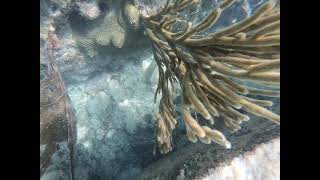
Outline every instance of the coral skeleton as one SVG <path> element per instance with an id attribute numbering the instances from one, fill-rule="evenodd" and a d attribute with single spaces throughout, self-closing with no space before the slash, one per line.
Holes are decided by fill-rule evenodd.
<path id="1" fill-rule="evenodd" d="M 172 131 L 176 128 L 177 120 L 172 97 L 174 93 L 176 84 L 180 85 L 182 93 L 181 113 L 186 127 L 187 138 L 193 142 L 200 141 L 207 144 L 214 142 L 228 148 L 232 147 L 230 143 L 221 132 L 211 127 L 216 121 L 220 121 L 232 132 L 238 131 L 242 122 L 250 120 L 244 112 L 267 119 L 279 125 L 281 117 L 266 108 L 274 104 L 267 100 L 255 99 L 260 96 L 273 97 L 280 97 L 280 9 L 279 4 L 272 1 L 267 1 L 255 12 L 245 19 L 208 34 L 203 33 L 215 24 L 226 9 L 231 7 L 236 1 L 232 0 L 221 1 L 201 22 L 194 24 L 181 14 L 187 9 L 200 3 L 200 0 L 180 0 L 172 1 L 168 0 L 162 9 L 153 14 L 142 13 L 142 17 L 145 28 L 145 32 L 152 44 L 154 58 L 157 64 L 159 72 L 158 87 L 155 94 L 155 100 L 161 92 L 159 111 L 156 117 L 156 134 L 157 147 L 161 153 L 165 154 L 171 151 L 173 146 L 172 139 Z M 209 125 L 202 125 L 191 115 L 194 111 L 202 115 L 207 121 Z M 180 30 L 176 29 L 177 23 L 184 24 L 185 29 Z M 244 84 L 248 81 L 255 84 L 254 88 Z M 276 88 L 266 89 L 270 86 Z"/>

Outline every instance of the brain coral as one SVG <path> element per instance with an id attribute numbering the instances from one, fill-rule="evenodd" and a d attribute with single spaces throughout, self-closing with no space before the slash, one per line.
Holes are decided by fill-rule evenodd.
<path id="1" fill-rule="evenodd" d="M 140 14 L 138 9 L 133 5 L 129 3 L 124 3 L 119 6 L 115 6 L 108 14 L 106 14 L 102 23 L 88 33 L 86 37 L 79 38 L 78 42 L 79 46 L 83 48 L 88 56 L 91 57 L 95 56 L 97 53 L 96 48 L 100 46 L 101 47 L 107 47 L 124 48 L 126 39 L 130 30 L 137 30 L 139 26 L 140 22 Z"/>
<path id="2" fill-rule="evenodd" d="M 89 34 L 94 40 L 98 45 L 107 46 L 112 45 L 118 48 L 122 48 L 124 44 L 125 38 L 125 30 L 121 25 L 119 22 L 121 21 L 117 18 L 122 16 L 118 16 L 116 10 L 114 10 L 105 16 L 104 21 L 97 29 Z"/>

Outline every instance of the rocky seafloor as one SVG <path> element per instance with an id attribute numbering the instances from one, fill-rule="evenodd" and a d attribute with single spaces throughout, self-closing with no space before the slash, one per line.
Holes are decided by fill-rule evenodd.
<path id="1" fill-rule="evenodd" d="M 49 12 L 42 15 L 41 19 L 40 49 L 43 54 L 45 41 L 43 37 L 48 27 L 53 26 L 60 45 L 53 53 L 56 62 L 63 76 L 77 120 L 77 141 L 74 152 L 75 180 L 142 179 L 199 179 L 203 178 L 212 179 L 215 175 L 210 176 L 214 169 L 225 164 L 232 163 L 233 159 L 253 150 L 261 144 L 280 138 L 280 127 L 267 120 L 251 116 L 251 120 L 242 124 L 242 129 L 238 132 L 232 134 L 224 131 L 226 137 L 232 144 L 232 148 L 227 150 L 216 144 L 207 145 L 199 142 L 195 143 L 189 142 L 185 135 L 185 128 L 181 122 L 173 134 L 174 150 L 167 155 L 153 154 L 154 138 L 154 116 L 158 109 L 158 102 L 153 102 L 154 94 L 157 83 L 157 72 L 146 75 L 146 68 L 153 60 L 152 53 L 144 36 L 140 32 L 138 37 L 143 43 L 132 47 L 103 52 L 94 57 L 88 57 L 77 45 L 77 40 L 82 31 L 79 24 L 83 20 L 83 29 L 87 28 L 99 22 L 99 12 L 93 7 L 94 12 L 88 13 L 80 9 L 75 10 L 67 5 L 56 3 L 54 8 L 48 3 Z M 56 151 L 51 158 L 49 166 L 40 179 L 44 180 L 69 180 L 69 152 L 66 142 L 61 142 L 56 146 Z M 225 19 L 221 26 L 234 21 L 234 17 L 246 17 L 241 10 L 229 12 L 233 18 Z M 272 108 L 277 114 L 280 110 L 280 99 L 273 99 L 274 104 Z M 94 6 L 93 1 L 79 1 Z M 255 1 L 244 1 L 250 4 L 259 4 Z M 98 17 L 96 22 L 89 19 Z M 90 18 L 84 19 L 83 13 Z M 82 4 L 77 7 L 87 7 Z M 81 12 L 78 17 L 77 11 Z"/>

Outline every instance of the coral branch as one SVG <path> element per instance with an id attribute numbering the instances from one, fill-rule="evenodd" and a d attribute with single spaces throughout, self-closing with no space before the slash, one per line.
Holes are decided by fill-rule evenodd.
<path id="1" fill-rule="evenodd" d="M 264 4 L 251 16 L 239 22 L 207 35 L 201 33 L 216 24 L 226 8 L 230 8 L 235 0 L 226 0 L 217 5 L 202 21 L 193 26 L 188 17 L 183 18 L 180 14 L 189 7 L 196 5 L 200 1 L 192 0 L 177 0 L 173 3 L 168 1 L 163 9 L 157 13 L 143 16 L 146 34 L 149 38 L 153 47 L 155 60 L 159 69 L 159 80 L 156 94 L 161 92 L 162 96 L 160 102 L 156 133 L 158 145 L 161 153 L 167 153 L 172 150 L 172 132 L 177 122 L 171 96 L 171 87 L 179 84 L 182 90 L 182 103 L 181 107 L 182 117 L 186 126 L 186 131 L 188 139 L 193 142 L 200 141 L 207 144 L 214 142 L 228 148 L 232 147 L 222 133 L 207 126 L 202 126 L 191 114 L 191 110 L 200 113 L 212 126 L 216 119 L 221 120 L 228 129 L 232 132 L 238 131 L 242 122 L 250 120 L 248 116 L 239 111 L 240 109 L 257 116 L 265 118 L 280 125 L 280 116 L 264 108 L 274 105 L 271 101 L 255 99 L 254 95 L 273 97 L 280 97 L 280 90 L 263 90 L 245 86 L 245 81 L 251 81 L 258 86 L 267 87 L 269 83 L 278 86 L 280 82 L 280 12 L 278 5 L 274 6 L 272 2 L 268 1 Z M 178 30 L 179 23 L 183 23 L 185 27 Z"/>

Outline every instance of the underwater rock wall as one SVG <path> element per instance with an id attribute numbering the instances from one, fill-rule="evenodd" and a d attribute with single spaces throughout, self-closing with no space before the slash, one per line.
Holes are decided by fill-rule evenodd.
<path id="1" fill-rule="evenodd" d="M 148 155 L 149 159 L 153 159 L 152 155 L 153 139 L 153 116 L 157 109 L 157 105 L 153 103 L 155 87 L 155 81 L 151 85 L 146 83 L 146 77 L 144 74 L 144 64 L 151 64 L 152 58 L 149 48 L 135 52 L 115 55 L 107 55 L 89 61 L 83 58 L 83 54 L 76 48 L 68 32 L 59 37 L 61 47 L 54 54 L 57 61 L 66 81 L 69 95 L 73 106 L 76 112 L 78 141 L 76 148 L 75 167 L 76 179 L 105 179 L 106 177 L 113 179 L 123 171 L 127 174 L 129 166 L 134 168 L 131 177 L 140 171 L 139 164 L 146 160 L 137 153 L 137 149 L 143 149 Z M 52 157 L 51 164 L 42 179 L 58 178 L 68 179 L 68 167 L 67 155 L 68 149 L 62 144 L 56 154 Z"/>
<path id="2" fill-rule="evenodd" d="M 123 50 L 127 53 L 114 53 L 110 54 L 106 53 L 91 59 L 86 59 L 86 55 L 78 47 L 72 33 L 73 31 L 69 23 L 61 23 L 56 27 L 50 18 L 43 21 L 43 27 L 40 37 L 44 37 L 46 30 L 54 26 L 56 35 L 60 46 L 53 52 L 54 58 L 60 69 L 63 75 L 72 104 L 76 112 L 77 122 L 77 140 L 75 162 L 75 179 L 113 179 L 127 176 L 132 177 L 141 171 L 140 165 L 153 160 L 152 152 L 153 142 L 153 116 L 157 109 L 157 105 L 153 103 L 156 82 L 154 79 L 151 84 L 145 81 L 151 77 L 146 77 L 144 73 L 145 68 L 153 61 L 151 50 L 147 47 L 135 51 Z M 51 158 L 50 164 L 46 172 L 42 177 L 43 180 L 50 179 L 69 179 L 69 172 L 68 149 L 65 142 L 61 142 L 57 146 L 56 152 Z M 40 47 L 43 51 L 43 45 L 41 42 Z M 141 154 L 142 149 L 147 154 Z M 120 175 L 123 170 L 125 175 Z"/>
<path id="3" fill-rule="evenodd" d="M 153 92 L 151 88 L 145 84 L 141 65 L 134 65 L 135 62 L 127 60 L 124 68 L 115 72 L 104 73 L 89 80 L 86 84 L 76 85 L 71 85 L 68 90 L 75 109 L 77 109 L 78 127 L 78 142 L 77 147 L 79 154 L 78 163 L 79 171 L 85 170 L 84 162 L 92 172 L 97 174 L 102 177 L 115 177 L 121 171 L 131 166 L 127 161 L 130 156 L 135 156 L 132 153 L 132 143 L 136 143 L 136 141 L 140 141 L 136 134 L 145 133 L 149 135 L 150 153 L 152 150 L 152 134 L 153 130 L 151 124 L 154 122 L 152 118 L 157 106 L 153 104 Z M 127 162 L 127 163 L 126 168 L 118 166 L 124 166 L 121 162 Z M 141 129 L 145 130 L 142 132 L 137 132 Z M 92 159 L 86 162 L 86 158 Z"/>

